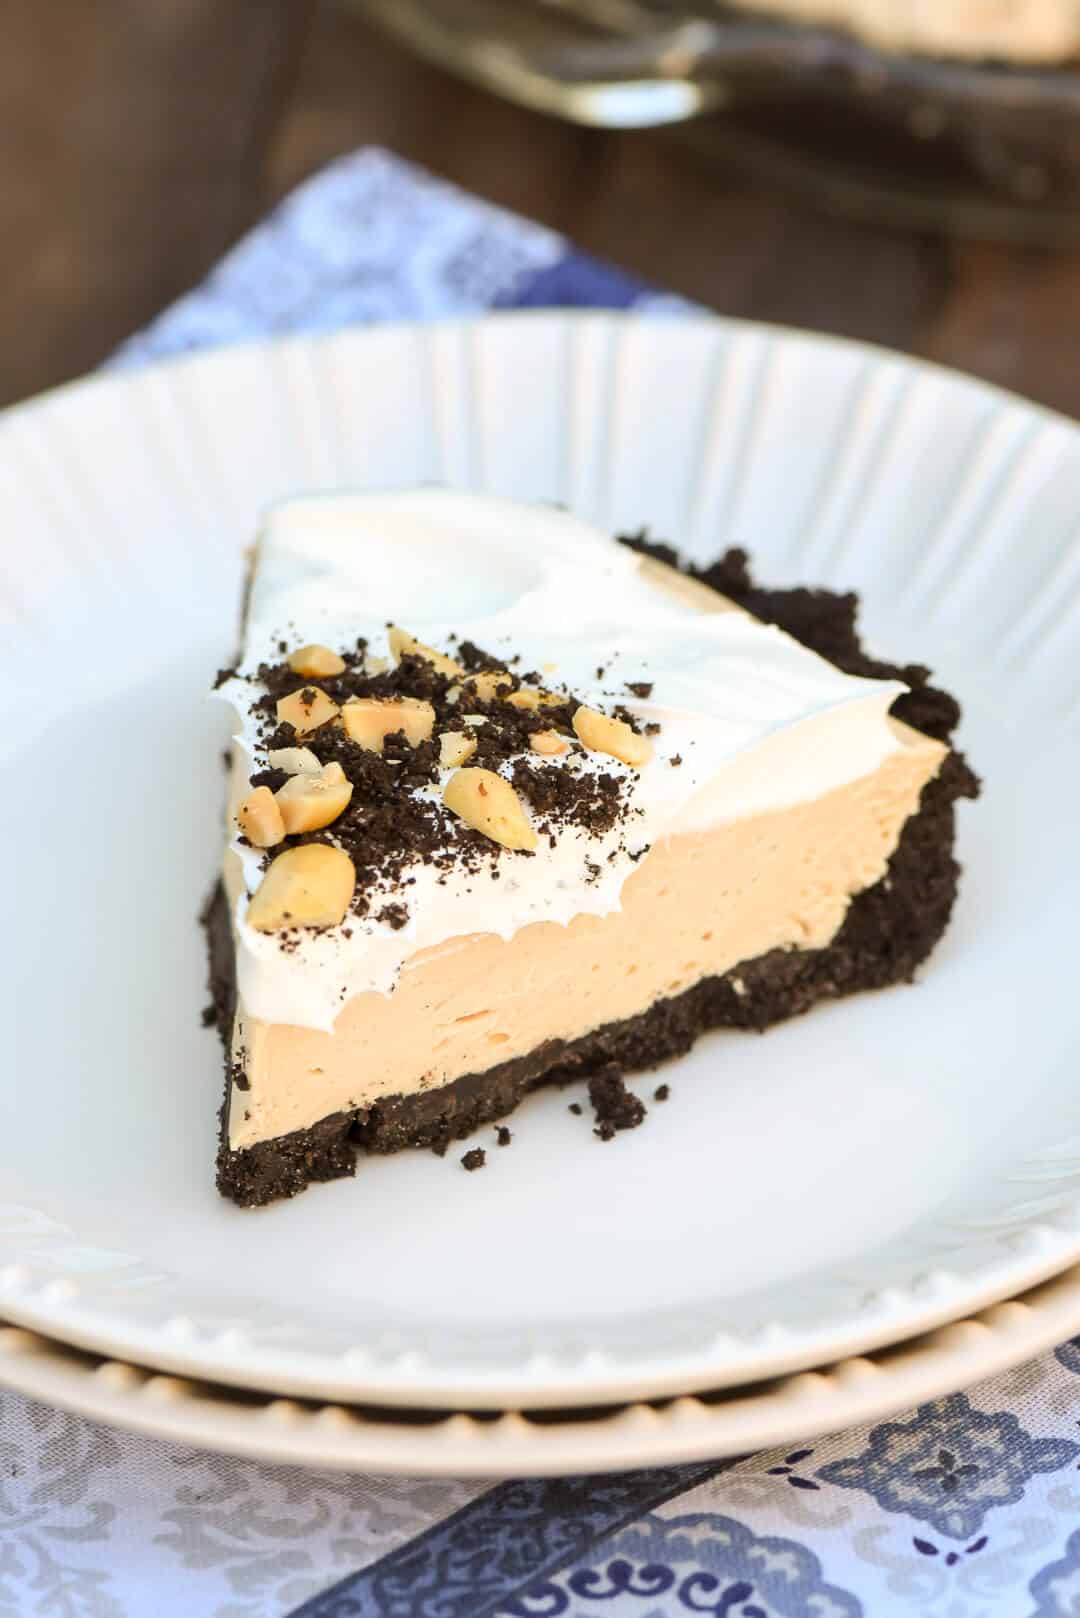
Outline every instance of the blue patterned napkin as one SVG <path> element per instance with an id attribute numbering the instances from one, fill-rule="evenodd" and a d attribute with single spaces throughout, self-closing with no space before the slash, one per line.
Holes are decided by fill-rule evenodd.
<path id="1" fill-rule="evenodd" d="M 561 1618 L 690 1618 L 846 1618 L 893 1613 L 934 1618 L 1080 1618 L 1080 1343 L 1080 1338 L 1043 1360 L 875 1427 L 738 1461 L 628 1474 L 608 1479 L 482 1484 L 350 1477 L 256 1464 L 130 1437 L 0 1391 L 0 1618 Z M 364 151 L 341 161 L 301 188 L 228 256 L 206 281 L 121 349 L 116 365 L 266 333 L 331 328 L 350 321 L 441 315 L 532 304 L 680 309 L 627 275 L 587 258 L 556 234 L 475 201 L 379 151 Z"/>

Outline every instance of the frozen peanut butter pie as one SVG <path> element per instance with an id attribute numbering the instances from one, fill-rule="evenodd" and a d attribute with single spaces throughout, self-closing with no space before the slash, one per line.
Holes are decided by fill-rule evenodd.
<path id="1" fill-rule="evenodd" d="M 354 1171 L 356 1152 L 445 1144 L 510 1111 L 537 1084 L 581 1075 L 601 1083 L 686 1050 L 700 1032 L 719 1025 L 762 1028 L 824 999 L 909 978 L 945 929 L 954 896 L 953 804 L 975 781 L 947 741 L 959 711 L 920 668 L 895 669 L 866 659 L 854 634 L 854 600 L 820 592 L 755 590 L 739 552 L 694 577 L 661 548 L 617 542 L 557 509 L 425 488 L 421 491 L 295 498 L 268 514 L 252 562 L 240 660 L 217 684 L 237 712 L 223 877 L 206 911 L 215 1008 L 228 1053 L 217 1184 L 240 1205 L 261 1204 Z"/>

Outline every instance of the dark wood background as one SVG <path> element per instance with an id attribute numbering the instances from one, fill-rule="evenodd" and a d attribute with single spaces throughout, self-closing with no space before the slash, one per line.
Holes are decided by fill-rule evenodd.
<path id="1" fill-rule="evenodd" d="M 15 399 L 93 366 L 121 339 L 201 277 L 218 256 L 279 195 L 336 154 L 377 141 L 486 197 L 565 231 L 583 247 L 719 310 L 869 338 L 967 369 L 1080 415 L 1080 253 L 960 242 L 827 218 L 729 168 L 707 167 L 661 133 L 612 134 L 571 128 L 502 103 L 414 60 L 353 14 L 322 0 L 5 0 L 0 77 L 0 233 L 6 268 L 0 346 L 0 403 Z"/>

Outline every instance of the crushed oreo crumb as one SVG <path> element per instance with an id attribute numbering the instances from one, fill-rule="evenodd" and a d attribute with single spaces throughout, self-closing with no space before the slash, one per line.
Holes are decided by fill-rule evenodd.
<path id="1" fill-rule="evenodd" d="M 486 1154 L 483 1148 L 473 1148 L 464 1155 L 461 1160 L 462 1165 L 467 1171 L 472 1172 L 483 1167 L 486 1162 Z"/>
<path id="2" fill-rule="evenodd" d="M 594 1134 L 602 1141 L 610 1140 L 618 1132 L 637 1127 L 645 1120 L 646 1109 L 642 1101 L 627 1088 L 618 1065 L 612 1062 L 592 1076 L 588 1082 L 589 1099 L 595 1114 Z"/>
<path id="3" fill-rule="evenodd" d="M 384 906 L 377 915 L 377 920 L 381 923 L 388 925 L 394 930 L 399 930 L 407 924 L 408 918 L 408 907 L 401 902 L 394 902 Z"/>
<path id="4" fill-rule="evenodd" d="M 271 791 L 276 793 L 290 778 L 287 771 L 276 768 L 266 768 L 252 774 L 249 778 L 249 784 L 253 789 L 266 785 Z"/>
<path id="5" fill-rule="evenodd" d="M 651 696 L 653 689 L 653 682 L 627 682 L 626 689 L 635 696 L 643 700 L 647 699 Z"/>
<path id="6" fill-rule="evenodd" d="M 504 1126 L 498 1126 L 496 1130 L 496 1135 L 497 1145 L 501 1147 L 509 1145 L 512 1140 L 512 1133 L 508 1127 Z"/>
<path id="7" fill-rule="evenodd" d="M 670 758 L 669 763 L 671 767 L 680 767 L 683 762 L 682 755 L 676 754 Z"/>
<path id="8" fill-rule="evenodd" d="M 608 772 L 578 775 L 566 768 L 553 768 L 543 764 L 535 765 L 525 759 L 517 759 L 512 766 L 511 779 L 516 790 L 526 799 L 541 818 L 541 830 L 550 830 L 556 824 L 578 826 L 597 836 L 605 834 L 625 816 L 628 807 L 624 780 Z"/>
<path id="9" fill-rule="evenodd" d="M 568 1111 L 577 1116 L 581 1116 L 583 1112 L 583 1109 L 580 1103 L 573 1102 L 568 1105 Z"/>
<path id="10" fill-rule="evenodd" d="M 666 1083 L 661 1083 L 654 1092 L 653 1100 L 662 1103 L 667 1101 L 671 1095 L 670 1086 Z"/>

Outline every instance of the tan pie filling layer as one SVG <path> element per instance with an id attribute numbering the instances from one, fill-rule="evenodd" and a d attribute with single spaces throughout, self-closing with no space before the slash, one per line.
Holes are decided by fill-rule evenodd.
<path id="1" fill-rule="evenodd" d="M 809 803 L 666 840 L 653 848 L 624 886 L 620 911 L 608 917 L 579 916 L 568 926 L 534 923 L 505 941 L 491 934 L 462 936 L 416 954 L 407 962 L 393 994 L 362 993 L 344 1005 L 332 1033 L 237 1017 L 233 1056 L 242 1057 L 250 1088 L 232 1092 L 229 1140 L 235 1150 L 307 1127 L 335 1112 L 366 1107 L 380 1098 L 430 1089 L 527 1054 L 551 1039 L 574 1040 L 608 1023 L 621 1021 L 776 947 L 821 948 L 834 939 L 852 896 L 881 879 L 905 822 L 947 753 L 943 746 L 898 724 L 902 746 L 874 773 Z"/>

